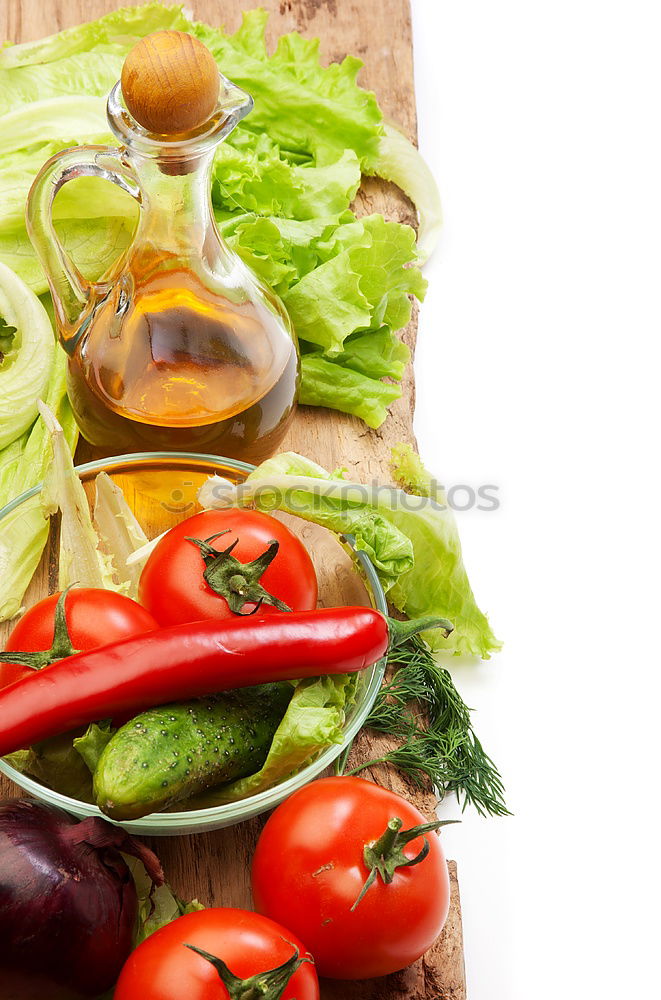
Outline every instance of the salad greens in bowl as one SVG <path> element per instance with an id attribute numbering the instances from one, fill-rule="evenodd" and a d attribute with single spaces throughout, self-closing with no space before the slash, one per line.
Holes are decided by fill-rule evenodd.
<path id="1" fill-rule="evenodd" d="M 46 590 L 63 589 L 77 581 L 86 586 L 108 587 L 129 596 L 136 596 L 140 571 L 153 546 L 145 543 L 201 510 L 197 494 L 212 475 L 228 486 L 242 484 L 254 468 L 244 463 L 208 455 L 176 453 L 148 453 L 104 459 L 73 468 L 62 439 L 53 434 L 54 462 L 45 482 L 23 493 L 0 511 L 0 536 L 6 523 L 18 530 L 24 513 L 30 526 L 35 504 L 47 511 L 61 510 L 59 532 L 52 530 L 42 567 L 51 567 L 50 579 L 38 571 L 23 602 L 27 608 L 43 597 Z M 163 810 L 122 822 L 132 832 L 162 836 L 201 832 L 235 824 L 270 809 L 325 770 L 347 748 L 364 723 L 381 686 L 385 668 L 385 658 L 354 674 L 336 674 L 294 682 L 285 698 L 261 697 L 269 712 L 277 712 L 270 729 L 255 733 L 259 726 L 238 732 L 236 742 L 243 738 L 267 740 L 255 772 L 214 787 Z M 0 759 L 0 770 L 24 790 L 79 817 L 104 815 L 94 801 L 93 775 L 118 722 L 100 722 L 48 740 Z M 384 590 L 369 556 L 344 536 L 289 515 L 277 515 L 302 542 L 311 557 L 317 577 L 319 607 L 365 606 L 387 613 Z M 229 719 L 217 731 L 234 744 L 232 725 L 241 726 L 261 688 L 230 692 Z M 153 710 L 173 721 L 176 706 Z"/>

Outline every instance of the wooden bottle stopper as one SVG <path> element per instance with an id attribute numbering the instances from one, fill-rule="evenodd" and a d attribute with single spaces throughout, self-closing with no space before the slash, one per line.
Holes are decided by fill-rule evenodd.
<path id="1" fill-rule="evenodd" d="M 121 78 L 122 91 L 126 105 L 133 118 L 148 131 L 165 135 L 186 132 L 199 127 L 210 117 L 218 102 L 220 80 L 215 60 L 207 47 L 190 34 L 178 31 L 162 31 L 150 34 L 139 41 L 128 54 L 124 63 Z"/>

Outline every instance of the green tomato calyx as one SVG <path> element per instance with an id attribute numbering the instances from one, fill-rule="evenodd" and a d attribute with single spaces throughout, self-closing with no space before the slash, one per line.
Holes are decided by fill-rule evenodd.
<path id="1" fill-rule="evenodd" d="M 369 874 L 356 900 L 351 908 L 352 913 L 379 876 L 386 885 L 391 884 L 398 868 L 415 866 L 423 862 L 429 853 L 430 845 L 425 834 L 439 830 L 443 826 L 458 822 L 453 820 L 439 820 L 402 831 L 403 822 L 401 818 L 395 817 L 388 822 L 386 829 L 379 839 L 366 845 L 363 854 L 364 863 L 369 870 Z M 415 857 L 411 858 L 404 854 L 403 848 L 411 841 L 421 836 L 424 837 L 423 847 Z"/>
<path id="2" fill-rule="evenodd" d="M 292 944 L 294 952 L 283 964 L 273 969 L 258 973 L 246 979 L 242 979 L 233 974 L 223 960 L 191 944 L 183 945 L 193 951 L 212 964 L 226 988 L 231 1000 L 281 1000 L 284 992 L 292 977 L 303 963 L 315 964 L 310 956 L 301 957 L 297 948 Z"/>
<path id="3" fill-rule="evenodd" d="M 56 605 L 54 619 L 54 636 L 51 649 L 43 651 L 9 651 L 0 653 L 0 662 L 11 663 L 26 667 L 35 670 L 40 670 L 59 660 L 72 656 L 79 652 L 73 647 L 66 619 L 65 606 L 66 597 L 73 584 L 63 591 L 59 597 Z"/>
<path id="4" fill-rule="evenodd" d="M 210 543 L 231 529 L 226 529 L 203 540 L 186 536 L 186 540 L 198 547 L 205 564 L 204 579 L 212 590 L 226 600 L 231 611 L 238 615 L 253 614 L 258 611 L 262 604 L 269 604 L 284 612 L 293 610 L 285 603 L 269 593 L 260 583 L 261 577 L 277 555 L 279 548 L 278 541 L 272 540 L 265 551 L 250 563 L 242 563 L 233 556 L 232 552 L 239 540 L 238 538 L 224 550 L 220 551 L 212 547 Z M 244 613 L 242 609 L 247 603 L 256 604 L 252 611 Z"/>

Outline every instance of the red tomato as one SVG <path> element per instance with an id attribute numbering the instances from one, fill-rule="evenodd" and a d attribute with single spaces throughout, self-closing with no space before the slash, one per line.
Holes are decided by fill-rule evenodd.
<path id="1" fill-rule="evenodd" d="M 353 911 L 353 907 L 370 872 L 363 860 L 364 847 L 378 840 L 394 817 L 402 818 L 404 831 L 429 822 L 415 807 L 399 796 L 371 782 L 353 777 L 319 779 L 298 791 L 276 809 L 264 827 L 255 852 L 252 869 L 252 889 L 256 910 L 276 920 L 284 920 L 303 938 L 314 956 L 319 975 L 340 979 L 363 979 L 386 975 L 406 967 L 427 951 L 441 931 L 449 910 L 449 875 L 438 835 L 428 832 L 429 854 L 416 866 L 397 868 L 389 885 L 378 876 Z M 423 836 L 402 847 L 405 857 L 414 858 L 424 848 Z"/>
<path id="2" fill-rule="evenodd" d="M 301 958 L 311 958 L 300 941 L 285 928 L 263 916 L 239 909 L 211 908 L 178 918 L 149 937 L 130 955 L 123 969 L 114 992 L 114 1000 L 226 1000 L 230 995 L 215 968 L 209 961 L 184 945 L 192 945 L 222 960 L 234 975 L 244 980 L 280 966 L 298 951 Z M 283 1000 L 319 1000 L 319 988 L 314 963 L 306 960 L 294 973 L 282 993 L 272 992 Z"/>
<path id="3" fill-rule="evenodd" d="M 151 554 L 142 572 L 139 589 L 141 601 L 162 626 L 211 619 L 224 619 L 236 617 L 225 597 L 214 591 L 204 578 L 205 562 L 201 550 L 189 538 L 205 540 L 220 532 L 226 532 L 209 544 L 219 552 L 238 540 L 231 554 L 241 564 L 248 564 L 263 554 L 274 539 L 280 544 L 276 556 L 257 580 L 270 595 L 283 602 L 293 611 L 315 609 L 317 601 L 317 581 L 311 558 L 300 540 L 283 524 L 269 515 L 257 511 L 228 509 L 206 511 L 192 516 L 170 530 L 159 542 Z M 259 607 L 259 614 L 282 613 L 266 601 Z M 255 609 L 256 601 L 238 602 L 243 614 Z M 237 576 L 241 576 L 241 566 L 234 566 Z"/>
<path id="4" fill-rule="evenodd" d="M 84 651 L 127 637 L 156 629 L 158 624 L 150 613 L 130 598 L 109 590 L 89 588 L 73 588 L 66 595 L 64 609 L 73 649 Z M 54 637 L 55 608 L 60 594 L 54 594 L 42 600 L 29 609 L 18 622 L 10 634 L 6 646 L 6 652 L 22 651 L 26 652 L 47 650 L 51 648 Z M 34 672 L 31 668 L 9 663 L 0 663 L 0 688 Z"/>

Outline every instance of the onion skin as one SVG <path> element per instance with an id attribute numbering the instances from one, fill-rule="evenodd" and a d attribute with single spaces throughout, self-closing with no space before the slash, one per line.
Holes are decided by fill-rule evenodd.
<path id="1" fill-rule="evenodd" d="M 79 822 L 61 810 L 29 800 L 12 800 L 0 803 L 0 980 L 3 1000 L 81 1000 L 98 996 L 112 988 L 130 951 L 137 914 L 137 894 L 131 873 L 117 848 L 142 855 L 143 849 L 156 863 L 157 881 L 163 880 L 157 860 L 119 829 L 98 818 Z"/>

